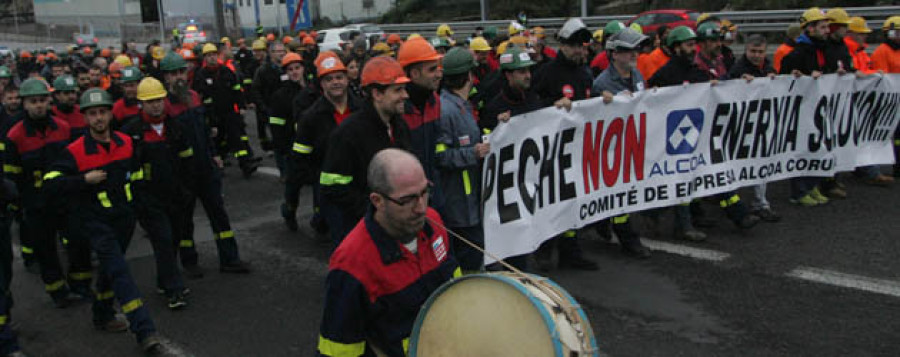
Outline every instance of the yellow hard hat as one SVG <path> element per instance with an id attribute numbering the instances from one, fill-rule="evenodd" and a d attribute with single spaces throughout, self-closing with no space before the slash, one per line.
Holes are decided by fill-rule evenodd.
<path id="1" fill-rule="evenodd" d="M 699 15 L 696 20 L 696 23 L 699 24 L 705 21 L 711 17 L 711 14 L 707 13 L 703 13 Z"/>
<path id="2" fill-rule="evenodd" d="M 508 32 L 509 36 L 513 36 L 525 30 L 525 27 L 516 21 L 512 21 L 509 26 L 508 28 Z"/>
<path id="3" fill-rule="evenodd" d="M 884 30 L 895 30 L 900 29 L 900 16 L 892 16 L 885 20 L 884 24 L 882 28 Z"/>
<path id="4" fill-rule="evenodd" d="M 128 56 L 122 55 L 118 55 L 114 60 L 115 63 L 119 63 L 120 64 L 124 67 L 129 67 L 133 66 L 133 64 L 131 60 Z"/>
<path id="5" fill-rule="evenodd" d="M 383 42 L 377 42 L 372 48 L 372 52 L 383 55 L 388 55 L 393 57 L 394 53 L 388 44 L 387 44 Z"/>
<path id="6" fill-rule="evenodd" d="M 266 50 L 266 43 L 264 40 L 258 39 L 252 42 L 252 50 Z"/>
<path id="7" fill-rule="evenodd" d="M 850 18 L 847 12 L 841 8 L 836 7 L 836 8 L 829 9 L 826 13 L 826 16 L 831 24 L 839 24 L 848 25 L 850 21 Z"/>
<path id="8" fill-rule="evenodd" d="M 446 37 L 453 35 L 454 33 L 448 24 L 442 24 L 437 27 L 437 28 L 436 32 L 437 36 L 441 36 Z"/>
<path id="9" fill-rule="evenodd" d="M 497 52 L 496 50 L 497 55 L 501 55 L 504 54 L 509 44 L 509 41 L 504 41 L 497 46 Z"/>
<path id="10" fill-rule="evenodd" d="M 529 41 L 528 37 L 522 36 L 514 36 L 510 37 L 509 42 L 510 44 L 521 45 L 526 45 Z"/>
<path id="11" fill-rule="evenodd" d="M 167 92 L 163 85 L 160 81 L 153 77 L 148 76 L 141 80 L 137 89 L 137 100 L 146 101 L 164 98 L 167 94 Z"/>
<path id="12" fill-rule="evenodd" d="M 643 34 L 643 29 L 641 25 L 637 23 L 633 23 L 629 25 L 629 29 L 630 28 L 640 34 Z"/>
<path id="13" fill-rule="evenodd" d="M 412 33 L 407 37 L 406 41 L 408 41 L 415 38 L 422 38 L 422 36 L 420 34 L 416 33 Z"/>
<path id="14" fill-rule="evenodd" d="M 542 38 L 541 39 L 546 37 L 544 28 L 540 26 L 539 26 L 532 28 L 532 34 L 538 38 Z"/>
<path id="15" fill-rule="evenodd" d="M 482 37 L 476 37 L 471 40 L 471 41 L 468 48 L 474 51 L 490 51 L 491 47 L 486 40 Z"/>
<path id="16" fill-rule="evenodd" d="M 227 43 L 225 42 L 229 43 L 231 42 L 229 37 L 223 37 L 220 39 L 220 43 Z"/>
<path id="17" fill-rule="evenodd" d="M 805 27 L 807 25 L 812 22 L 827 20 L 828 18 L 824 12 L 820 8 L 816 7 L 812 7 L 805 11 L 804 11 L 800 19 L 801 26 Z"/>
<path id="18" fill-rule="evenodd" d="M 158 46 L 155 46 L 151 51 L 151 55 L 153 59 L 158 60 L 162 60 L 165 56 L 165 51 L 162 47 Z"/>
<path id="19" fill-rule="evenodd" d="M 603 30 L 602 28 L 595 31 L 594 31 L 592 36 L 595 41 L 598 42 L 602 42 L 603 36 Z"/>
<path id="20" fill-rule="evenodd" d="M 857 33 L 871 33 L 872 31 L 867 25 L 865 19 L 862 17 L 851 17 L 849 20 L 848 29 L 850 32 Z"/>
<path id="21" fill-rule="evenodd" d="M 210 43 L 206 43 L 202 48 L 202 52 L 201 50 L 202 55 L 205 55 L 209 53 L 214 53 L 219 52 L 217 48 L 214 44 Z"/>

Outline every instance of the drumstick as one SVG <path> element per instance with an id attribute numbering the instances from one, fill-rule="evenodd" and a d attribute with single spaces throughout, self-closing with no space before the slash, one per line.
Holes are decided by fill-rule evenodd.
<path id="1" fill-rule="evenodd" d="M 430 217 L 426 217 L 429 222 L 443 229 L 456 238 L 473 248 L 489 257 L 499 263 L 506 268 L 513 272 L 526 277 L 528 275 L 517 268 L 504 261 L 491 253 L 483 249 L 476 244 L 470 241 L 453 231 L 443 225 Z"/>
<path id="2" fill-rule="evenodd" d="M 573 305 L 566 299 L 560 296 L 552 290 L 547 288 L 544 284 L 539 284 L 532 281 L 533 277 L 529 274 L 525 273 L 465 238 L 430 217 L 426 217 L 430 223 L 443 229 L 456 238 L 473 248 L 489 257 L 530 283 L 530 284 L 543 292 L 548 296 L 553 297 L 553 301 L 557 306 L 569 322 L 573 323 L 577 330 L 582 336 L 581 341 L 583 350 L 593 352 L 593 349 L 588 340 L 584 338 L 586 330 L 578 328 L 583 324 L 588 325 L 587 331 L 591 330 L 590 326 L 583 320 L 578 312 L 579 308 Z"/>

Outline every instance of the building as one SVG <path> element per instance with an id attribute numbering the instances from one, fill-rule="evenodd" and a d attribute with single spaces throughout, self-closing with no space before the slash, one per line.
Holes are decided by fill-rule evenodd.
<path id="1" fill-rule="evenodd" d="M 321 5 L 318 14 L 320 18 L 327 18 L 336 23 L 349 23 L 370 22 L 391 9 L 396 1 L 393 0 L 321 0 Z"/>

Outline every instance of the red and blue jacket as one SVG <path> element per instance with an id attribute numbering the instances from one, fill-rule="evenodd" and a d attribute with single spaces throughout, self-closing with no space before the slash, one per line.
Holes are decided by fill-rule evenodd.
<path id="1" fill-rule="evenodd" d="M 438 121 L 441 116 L 441 101 L 437 92 L 426 89 L 413 83 L 408 83 L 407 90 L 409 97 L 405 102 L 403 118 L 406 123 L 410 133 L 410 150 L 419 160 L 423 167 L 426 177 L 434 183 L 430 205 L 440 211 L 444 203 L 445 199 L 441 191 L 440 177 L 436 165 L 436 155 L 435 148 L 438 141 L 439 130 Z"/>
<path id="2" fill-rule="evenodd" d="M 9 131 L 4 146 L 4 173 L 15 182 L 25 206 L 35 208 L 47 207 L 46 199 L 42 194 L 43 178 L 44 174 L 51 164 L 58 160 L 70 141 L 71 133 L 68 124 L 61 120 L 48 115 L 47 121 L 40 127 L 23 112 L 23 120 L 18 121 Z"/>
<path id="3" fill-rule="evenodd" d="M 53 106 L 52 109 L 53 116 L 66 122 L 69 126 L 71 133 L 71 139 L 73 140 L 87 134 L 89 130 L 88 125 L 82 113 L 81 113 L 79 105 L 75 104 L 70 112 L 66 112 L 62 110 L 57 106 Z"/>
<path id="4" fill-rule="evenodd" d="M 429 297 L 440 285 L 462 274 L 457 263 L 450 253 L 450 241 L 437 212 L 429 207 L 426 216 L 441 225 L 426 224 L 417 237 L 417 254 L 413 253 L 385 232 L 373 218 L 375 210 L 371 205 L 366 215 L 343 241 L 331 257 L 326 284 L 326 298 L 318 346 L 319 356 L 375 356 L 373 348 L 388 356 L 406 356 L 413 325 L 420 309 Z"/>
<path id="5" fill-rule="evenodd" d="M 131 138 L 122 133 L 113 131 L 108 144 L 103 145 L 90 135 L 85 135 L 67 146 L 60 159 L 55 162 L 44 176 L 45 188 L 49 196 L 65 200 L 69 212 L 78 216 L 96 218 L 119 214 L 130 214 L 132 197 L 131 183 L 140 179 L 141 174 L 134 158 L 134 148 Z M 85 181 L 84 174 L 93 170 L 104 170 L 107 175 L 105 180 L 96 184 L 89 184 Z"/>

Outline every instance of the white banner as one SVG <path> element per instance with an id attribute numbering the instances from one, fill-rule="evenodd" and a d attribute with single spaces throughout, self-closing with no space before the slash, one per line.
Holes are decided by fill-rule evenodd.
<path id="1" fill-rule="evenodd" d="M 499 126 L 490 137 L 491 153 L 485 159 L 482 179 L 486 249 L 502 258 L 532 252 L 544 241 L 556 235 L 614 215 L 672 205 L 750 185 L 799 176 L 828 176 L 860 166 L 893 163 L 892 138 L 897 125 L 900 100 L 900 75 L 870 76 L 861 80 L 852 75 L 828 75 L 817 79 L 780 76 L 775 79 L 761 78 L 748 83 L 742 80 L 661 88 L 639 92 L 632 97 L 620 95 L 607 105 L 599 98 L 575 102 L 570 113 L 553 107 L 518 116 Z"/>

